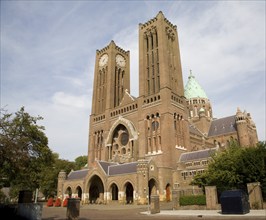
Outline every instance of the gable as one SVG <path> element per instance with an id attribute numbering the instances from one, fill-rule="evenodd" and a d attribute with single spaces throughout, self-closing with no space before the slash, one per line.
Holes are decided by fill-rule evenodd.
<path id="1" fill-rule="evenodd" d="M 136 98 L 135 98 L 129 94 L 128 90 L 126 89 L 123 97 L 120 103 L 120 106 L 124 106 L 125 105 L 130 104 L 136 100 Z"/>

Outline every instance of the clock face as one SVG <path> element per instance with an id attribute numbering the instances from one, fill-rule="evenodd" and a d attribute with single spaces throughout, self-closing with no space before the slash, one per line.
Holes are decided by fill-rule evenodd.
<path id="1" fill-rule="evenodd" d="M 99 62 L 99 66 L 103 66 L 107 64 L 108 60 L 108 55 L 107 54 L 103 54 L 100 59 Z"/>
<path id="2" fill-rule="evenodd" d="M 122 66 L 120 67 L 124 67 L 126 65 L 126 61 L 124 57 L 122 55 L 118 54 L 117 56 L 116 54 L 116 61 L 117 65 Z"/>

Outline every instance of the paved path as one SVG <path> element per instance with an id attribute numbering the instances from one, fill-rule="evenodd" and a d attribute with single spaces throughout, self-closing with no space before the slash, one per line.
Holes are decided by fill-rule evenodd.
<path id="1" fill-rule="evenodd" d="M 126 220 L 141 220 L 148 219 L 165 220 L 170 219 L 181 220 L 194 220 L 205 219 L 214 220 L 218 219 L 223 220 L 266 220 L 266 209 L 262 210 L 250 210 L 250 212 L 246 214 L 238 215 L 227 215 L 221 214 L 221 210 L 169 210 L 168 206 L 161 206 L 161 210 L 160 213 L 154 214 L 150 214 L 149 207 L 146 205 L 117 205 L 80 205 L 80 211 L 79 220 L 119 220 L 117 219 Z M 42 220 L 66 220 L 66 214 L 67 208 L 63 207 L 47 207 L 43 205 Z M 162 208 L 168 208 L 167 210 Z"/>
<path id="2" fill-rule="evenodd" d="M 189 217 L 197 219 L 203 218 L 224 219 L 261 219 L 266 220 L 266 211 L 265 209 L 263 210 L 250 210 L 250 212 L 245 214 L 236 215 L 228 214 L 223 214 L 222 215 L 221 210 L 171 210 L 161 210 L 160 213 L 154 214 L 158 216 L 160 215 L 167 216 L 185 217 Z M 151 214 L 147 211 L 141 213 L 147 215 Z"/>

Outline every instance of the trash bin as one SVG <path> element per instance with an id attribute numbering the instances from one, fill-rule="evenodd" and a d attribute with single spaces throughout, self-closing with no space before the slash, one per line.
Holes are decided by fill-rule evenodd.
<path id="1" fill-rule="evenodd" d="M 150 214 L 153 214 L 160 213 L 160 207 L 159 196 L 157 195 L 151 195 L 150 200 Z"/>
<path id="2" fill-rule="evenodd" d="M 245 214 L 250 212 L 250 210 L 248 198 L 247 194 L 242 190 L 236 189 L 238 190 L 229 190 L 222 192 L 220 199 L 221 204 L 222 214 Z"/>
<path id="3" fill-rule="evenodd" d="M 79 216 L 80 210 L 80 199 L 76 198 L 68 198 L 67 211 L 67 219 L 70 220 L 77 220 Z"/>

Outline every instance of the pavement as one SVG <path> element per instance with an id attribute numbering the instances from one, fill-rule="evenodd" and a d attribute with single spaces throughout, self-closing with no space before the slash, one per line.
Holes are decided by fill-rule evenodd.
<path id="1" fill-rule="evenodd" d="M 266 209 L 258 210 L 250 210 L 250 212 L 245 214 L 222 214 L 220 210 L 171 210 L 169 205 L 160 205 L 160 212 L 155 214 L 150 214 L 150 207 L 146 205 L 136 205 L 132 204 L 130 205 L 113 204 L 109 205 L 80 205 L 80 214 L 79 219 L 83 220 L 100 219 L 121 219 L 121 215 L 125 217 L 122 219 L 152 219 L 176 219 L 194 220 L 198 219 L 221 220 L 266 220 Z M 61 220 L 66 219 L 66 215 L 67 207 L 46 207 L 44 204 L 42 214 L 42 220 Z"/>
<path id="2" fill-rule="evenodd" d="M 262 209 L 264 210 L 250 210 L 250 212 L 245 214 L 222 214 L 221 210 L 160 210 L 160 213 L 153 214 L 156 215 L 170 216 L 185 217 L 206 218 L 215 219 L 261 219 L 266 220 L 266 209 Z M 141 214 L 150 215 L 150 211 L 144 211 L 146 212 L 141 212 Z"/>

